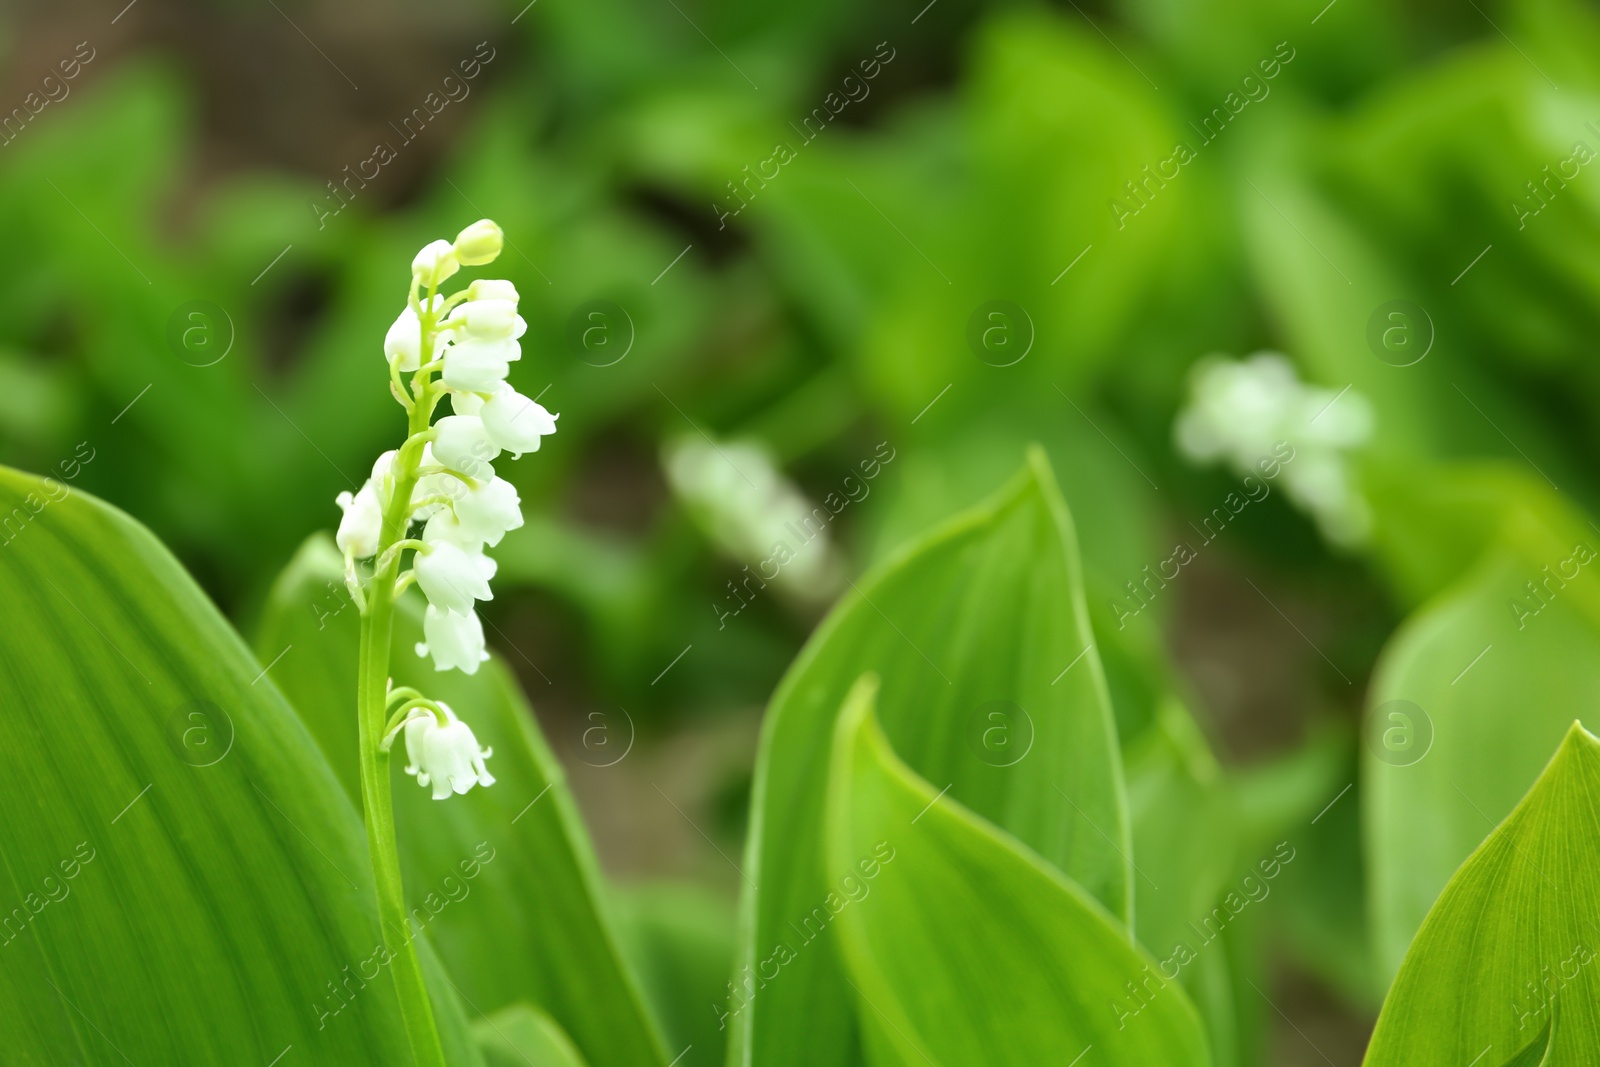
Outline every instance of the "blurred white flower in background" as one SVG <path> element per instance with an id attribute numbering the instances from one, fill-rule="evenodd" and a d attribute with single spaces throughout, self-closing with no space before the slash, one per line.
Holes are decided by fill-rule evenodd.
<path id="1" fill-rule="evenodd" d="M 1353 389 L 1333 390 L 1301 382 L 1290 362 L 1279 353 L 1261 352 L 1239 362 L 1213 356 L 1200 361 L 1191 372 L 1190 398 L 1173 425 L 1178 451 L 1197 465 L 1225 461 L 1237 475 L 1259 474 L 1258 461 L 1274 455 L 1274 447 L 1285 441 L 1293 450 L 1293 458 L 1282 463 L 1280 476 L 1291 500 L 1314 518 L 1326 539 L 1345 546 L 1363 541 L 1371 530 L 1371 511 L 1355 484 L 1347 453 L 1370 440 L 1375 419 L 1370 403 Z"/>
<path id="2" fill-rule="evenodd" d="M 694 519 L 725 554 L 738 563 L 746 564 L 762 585 L 770 581 L 787 595 L 810 603 L 830 600 L 843 584 L 844 570 L 827 528 L 834 514 L 810 500 L 779 470 L 769 452 L 758 443 L 743 441 L 712 443 L 701 437 L 684 437 L 664 449 L 664 467 L 670 487 Z"/>

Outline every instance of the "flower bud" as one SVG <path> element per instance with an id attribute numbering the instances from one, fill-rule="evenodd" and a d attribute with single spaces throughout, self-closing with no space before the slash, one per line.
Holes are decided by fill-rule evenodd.
<path id="1" fill-rule="evenodd" d="M 497 258 L 503 248 L 503 234 L 501 228 L 491 220 L 482 219 L 463 229 L 454 242 L 454 252 L 460 264 L 470 266 L 486 264 Z"/>
<path id="2" fill-rule="evenodd" d="M 418 278 L 424 286 L 437 285 L 456 273 L 460 264 L 456 251 L 450 242 L 441 239 L 431 242 L 418 252 L 413 261 L 412 270 L 414 277 Z"/>

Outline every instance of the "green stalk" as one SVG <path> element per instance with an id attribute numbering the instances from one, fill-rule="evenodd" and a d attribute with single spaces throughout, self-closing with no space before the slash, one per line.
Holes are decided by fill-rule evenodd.
<path id="1" fill-rule="evenodd" d="M 393 817 L 389 755 L 379 749 L 387 727 L 388 686 L 396 580 L 400 565 L 400 552 L 395 552 L 369 582 L 361 623 L 358 676 L 359 747 L 363 806 L 383 938 L 392 958 L 390 967 L 416 1067 L 447 1067 L 406 912 Z M 404 538 L 410 515 L 410 501 L 418 476 L 421 443 L 413 444 L 417 434 L 427 430 L 433 407 L 429 375 L 420 372 L 412 382 L 416 395 L 409 413 L 408 443 L 399 450 L 394 466 L 394 490 L 384 515 L 378 560 L 384 559 L 384 551 Z M 423 351 L 430 351 L 436 316 L 427 311 L 421 316 Z"/>

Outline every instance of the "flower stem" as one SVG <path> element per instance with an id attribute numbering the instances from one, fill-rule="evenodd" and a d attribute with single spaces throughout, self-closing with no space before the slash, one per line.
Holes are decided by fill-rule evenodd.
<path id="1" fill-rule="evenodd" d="M 363 807 L 383 938 L 392 958 L 390 966 L 413 1058 L 417 1067 L 447 1067 L 406 911 L 393 817 L 389 755 L 380 749 L 388 726 L 389 673 L 395 599 L 394 589 L 400 551 L 380 553 L 361 618 L 358 676 L 359 749 Z M 396 458 L 393 493 L 384 510 L 380 547 L 386 549 L 402 541 L 410 519 L 410 499 L 418 477 L 419 449 L 402 449 Z M 415 403 L 407 409 L 410 435 L 426 429 L 431 412 L 425 375 Z M 426 346 L 434 330 L 435 315 L 425 310 L 421 315 L 422 341 Z"/>
<path id="2" fill-rule="evenodd" d="M 376 885 L 379 917 L 385 943 L 392 957 L 391 969 L 412 1053 L 418 1067 L 446 1067 L 428 993 L 422 974 L 405 906 L 392 809 L 389 755 L 379 749 L 387 724 L 385 691 L 392 638 L 393 601 L 383 582 L 373 584 L 368 610 L 361 620 L 359 679 L 361 784 L 369 850 Z"/>

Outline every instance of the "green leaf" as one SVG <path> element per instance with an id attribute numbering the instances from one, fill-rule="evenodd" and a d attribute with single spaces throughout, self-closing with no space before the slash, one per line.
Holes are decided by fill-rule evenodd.
<path id="1" fill-rule="evenodd" d="M 1177 946 L 1197 941 L 1189 924 L 1202 922 L 1219 902 L 1225 883 L 1240 863 L 1237 821 L 1219 766 L 1188 710 L 1170 696 L 1157 712 L 1154 723 L 1124 749 L 1139 898 L 1136 929 L 1139 942 L 1164 960 L 1178 955 Z M 1231 995 L 1231 978 L 1222 941 L 1216 940 L 1200 947 L 1201 965 L 1183 967 L 1181 980 L 1204 1016 L 1214 1058 L 1219 1063 L 1239 1062 L 1238 1011 Z"/>
<path id="2" fill-rule="evenodd" d="M 1212 1062 L 1200 1019 L 1181 987 L 1158 976 L 1156 963 L 1133 945 L 1120 922 L 1059 870 L 916 775 L 894 755 L 872 712 L 876 681 L 868 676 L 849 695 L 835 732 L 828 802 L 827 867 L 833 891 L 823 906 L 837 916 L 843 953 L 875 1063 L 1034 1067 L 1042 1063 L 1066 1063 L 1093 1050 L 1096 1064 L 1195 1067 Z"/>
<path id="3" fill-rule="evenodd" d="M 616 893 L 616 910 L 622 944 L 640 977 L 644 992 L 662 1027 L 670 1051 L 681 1056 L 676 1067 L 711 1067 L 724 1060 L 726 1028 L 719 1026 L 719 1007 L 726 1001 L 728 977 L 734 955 L 734 902 L 689 884 L 648 884 L 628 887 Z"/>
<path id="4" fill-rule="evenodd" d="M 1537 569 L 1557 552 L 1563 557 L 1576 542 L 1593 537 L 1585 515 L 1527 465 L 1498 462 L 1455 462 L 1431 465 L 1389 462 L 1371 465 L 1363 474 L 1364 488 L 1377 516 L 1373 547 L 1393 586 L 1407 603 L 1417 604 L 1449 588 L 1487 552 L 1497 547 L 1513 546 Z"/>
<path id="5" fill-rule="evenodd" d="M 1496 548 L 1452 590 L 1406 623 L 1385 650 L 1374 680 L 1363 749 L 1363 814 L 1373 932 L 1378 962 L 1386 976 L 1393 973 L 1431 906 L 1459 865 L 1529 789 L 1565 731 L 1573 711 L 1600 702 L 1600 631 L 1591 620 L 1591 605 L 1600 585 L 1593 573 L 1600 560 L 1582 564 L 1571 546 L 1544 559 L 1554 579 L 1520 552 Z"/>
<path id="6" fill-rule="evenodd" d="M 1555 1013 L 1553 1010 L 1538 1034 L 1522 1049 L 1505 1062 L 1501 1067 L 1540 1067 L 1546 1061 L 1551 1042 Z"/>
<path id="7" fill-rule="evenodd" d="M 1475 1060 L 1522 1067 L 1537 1063 L 1580 1064 L 1600 1062 L 1600 965 L 1595 964 L 1600 931 L 1593 916 L 1600 885 L 1600 741 L 1574 722 L 1550 763 L 1512 814 L 1489 835 L 1449 882 L 1413 942 L 1383 1008 L 1364 1062 L 1368 1067 L 1457 1067 Z"/>
<path id="8" fill-rule="evenodd" d="M 586 1067 L 584 1060 L 560 1026 L 546 1014 L 525 1003 L 515 1003 L 475 1022 L 472 1028 L 485 1058 L 486 1067 Z"/>
<path id="9" fill-rule="evenodd" d="M 451 705 L 495 753 L 489 764 L 497 784 L 439 802 L 398 771 L 403 760 L 392 759 L 397 830 L 409 905 L 431 916 L 426 927 L 468 1006 L 481 1015 L 518 1001 L 534 1003 L 551 1013 L 595 1067 L 665 1062 L 661 1047 L 635 982 L 621 956 L 601 896 L 601 877 L 559 765 L 539 734 L 531 711 L 502 663 L 492 659 L 474 675 L 436 671 L 412 649 L 421 636 L 417 598 L 408 596 L 397 611 L 392 669 L 396 685 L 409 685 Z M 327 536 L 317 536 L 304 545 L 273 588 L 257 641 L 263 661 L 283 655 L 275 675 L 354 796 L 356 788 L 354 711 L 358 614 L 339 586 L 343 563 Z"/>
<path id="10" fill-rule="evenodd" d="M 0 467 L 0 597 L 12 622 L 0 631 L 0 692 L 4 692 L 8 773 L 0 778 L 0 806 L 8 813 L 1 838 L 0 999 L 8 1063 L 268 1063 L 292 1046 L 298 1062 L 387 1065 L 411 1062 L 391 980 L 375 958 L 382 943 L 361 821 L 316 745 L 237 635 L 167 551 L 133 519 L 86 495 Z M 455 1064 L 478 1063 L 441 972 L 425 950 L 440 1028 Z"/>
<path id="11" fill-rule="evenodd" d="M 769 708 L 757 763 L 741 925 L 739 984 L 759 982 L 758 969 L 830 891 L 820 865 L 825 791 L 833 725 L 846 694 L 863 672 L 876 671 L 884 684 L 879 708 L 884 728 L 908 763 L 968 807 L 1015 835 L 1126 921 L 1131 909 L 1128 823 L 1112 716 L 1085 609 L 1072 526 L 1042 453 L 1032 451 L 1026 469 L 991 499 L 899 554 L 853 588 L 820 627 L 782 681 Z M 851 1062 L 856 1017 L 830 936 L 783 969 L 783 979 L 731 1004 L 730 1063 L 768 1065 Z"/>

